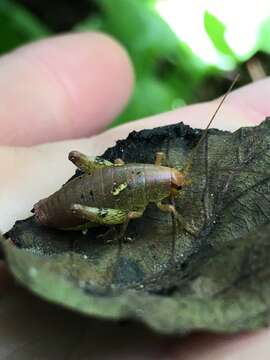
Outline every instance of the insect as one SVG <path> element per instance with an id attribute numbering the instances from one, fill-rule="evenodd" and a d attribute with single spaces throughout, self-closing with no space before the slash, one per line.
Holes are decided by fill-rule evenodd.
<path id="1" fill-rule="evenodd" d="M 144 164 L 138 163 L 126 164 L 120 159 L 116 159 L 113 163 L 98 157 L 90 157 L 77 151 L 71 151 L 69 155 L 69 160 L 82 170 L 83 174 L 66 183 L 62 188 L 50 196 L 41 200 L 34 205 L 33 212 L 38 223 L 54 228 L 70 230 L 82 230 L 90 227 L 103 225 L 108 226 L 121 225 L 121 229 L 118 235 L 119 239 L 123 237 L 126 231 L 129 221 L 141 217 L 149 203 L 154 203 L 163 212 L 171 213 L 178 224 L 190 234 L 194 234 L 194 230 L 177 211 L 173 204 L 164 204 L 163 200 L 167 198 L 174 199 L 182 189 L 190 184 L 188 174 L 191 160 L 182 171 L 172 167 L 166 166 L 165 154 L 161 152 L 156 153 L 154 164 Z M 207 131 L 226 97 L 231 90 L 237 79 L 236 78 L 220 103 L 198 143 L 193 150 L 199 145 L 206 135 Z M 193 151 L 190 158 L 192 159 Z"/>
<path id="2" fill-rule="evenodd" d="M 34 213 L 38 222 L 44 225 L 61 229 L 82 229 L 96 225 L 114 225 L 123 224 L 122 233 L 124 233 L 129 221 L 142 216 L 146 207 L 150 203 L 155 203 L 160 210 L 174 214 L 178 222 L 185 226 L 184 221 L 173 205 L 163 204 L 162 200 L 168 197 L 176 195 L 189 181 L 183 172 L 161 165 L 164 158 L 164 153 L 158 152 L 154 164 L 126 164 L 118 158 L 112 163 L 99 158 L 91 158 L 77 151 L 71 151 L 68 158 L 80 169 L 84 171 L 82 175 L 65 184 L 62 188 L 47 198 L 39 201 L 34 207 Z"/>

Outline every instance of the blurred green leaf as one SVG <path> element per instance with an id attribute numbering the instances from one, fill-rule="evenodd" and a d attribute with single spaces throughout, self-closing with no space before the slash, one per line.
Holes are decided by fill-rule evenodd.
<path id="1" fill-rule="evenodd" d="M 63 29 L 68 29 L 76 23 L 72 30 L 79 31 L 86 31 L 91 30 L 102 31 L 116 38 L 127 50 L 134 65 L 137 81 L 134 96 L 125 112 L 113 124 L 119 123 L 169 110 L 176 103 L 190 103 L 209 99 L 224 92 L 224 79 L 226 87 L 227 76 L 217 67 L 221 65 L 210 65 L 202 61 L 191 49 L 188 43 L 181 41 L 169 25 L 156 10 L 156 0 L 94 0 L 84 0 L 72 5 L 64 1 L 53 3 L 37 1 L 37 3 L 25 1 L 0 0 L 0 54 L 10 50 L 27 42 L 45 37 L 53 33 L 39 18 L 56 30 Z M 261 24 L 261 32 L 257 35 L 257 43 L 251 51 L 243 56 L 238 54 L 228 44 L 225 37 L 226 26 L 208 11 L 204 13 L 205 30 L 221 58 L 232 67 L 237 63 L 242 64 L 252 56 L 256 50 L 262 50 L 270 54 L 270 18 Z M 250 81 L 248 73 L 242 83 Z M 27 10 L 29 6 L 37 17 Z M 255 17 L 251 24 L 251 29 L 256 21 Z M 209 81 L 213 90 L 209 92 Z M 27 4 L 25 9 L 19 3 Z M 193 22 L 193 18 L 186 20 Z M 222 80 L 216 80 L 219 76 Z M 265 61 L 265 66 L 269 63 Z"/>
<path id="2" fill-rule="evenodd" d="M 206 11 L 205 13 L 204 20 L 205 29 L 210 39 L 217 50 L 225 55 L 232 57 L 233 59 L 237 59 L 234 53 L 227 43 L 225 39 L 225 31 L 226 29 L 223 23 L 219 20 L 213 15 Z"/>
<path id="3" fill-rule="evenodd" d="M 268 17 L 263 23 L 261 26 L 260 32 L 258 38 L 259 38 L 258 43 L 258 45 L 259 49 L 268 53 L 270 53 L 270 17 Z"/>
<path id="4" fill-rule="evenodd" d="M 159 15 L 154 8 L 147 2 L 139 2 L 136 0 L 118 0 L 118 7 L 110 0 L 101 0 L 100 4 L 103 10 L 104 17 L 105 29 L 121 41 L 123 45 L 127 48 L 137 66 L 143 68 L 143 72 L 148 68 L 153 69 L 156 63 L 156 59 L 162 57 L 166 57 L 176 53 L 181 52 L 181 57 L 186 59 L 194 56 L 194 62 L 190 59 L 195 70 L 202 65 L 200 60 L 196 58 L 187 46 L 181 42 L 169 26 Z M 180 65 L 187 67 L 187 63 L 183 61 Z M 119 10 L 121 7 L 121 13 Z M 180 60 L 178 56 L 178 61 Z"/>
<path id="5" fill-rule="evenodd" d="M 118 0 L 117 5 L 110 0 L 101 0 L 97 3 L 101 6 L 101 13 L 99 18 L 90 17 L 76 26 L 76 30 L 98 29 L 115 37 L 127 50 L 134 64 L 137 81 L 133 97 L 127 109 L 112 125 L 170 110 L 174 104 L 180 100 L 181 104 L 193 100 L 194 89 L 199 85 L 208 66 L 197 58 L 187 45 L 181 42 L 169 26 L 155 10 L 153 0 L 142 1 L 132 0 Z"/>
<path id="6" fill-rule="evenodd" d="M 77 24 L 74 28 L 75 31 L 90 31 L 88 30 L 97 31 L 104 31 L 104 22 L 102 17 L 100 16 L 90 16 Z"/>
<path id="7" fill-rule="evenodd" d="M 49 35 L 50 33 L 49 29 L 23 7 L 13 2 L 6 0 L 1 0 L 0 5 L 0 53 L 3 53 L 23 44 L 26 42 L 42 38 Z"/>
<path id="8" fill-rule="evenodd" d="M 124 113 L 113 122 L 113 126 L 123 123 L 128 119 L 132 119 L 133 120 L 149 116 L 156 113 L 160 113 L 166 111 L 163 109 L 172 109 L 172 108 L 177 98 L 181 104 L 185 102 L 181 99 L 179 99 L 179 94 L 167 83 L 161 81 L 153 77 L 142 76 L 142 77 L 138 79 L 134 92 L 133 97 L 130 103 Z"/>

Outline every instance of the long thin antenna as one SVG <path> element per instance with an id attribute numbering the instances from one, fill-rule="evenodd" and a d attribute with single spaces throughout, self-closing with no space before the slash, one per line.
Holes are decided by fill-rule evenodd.
<path id="1" fill-rule="evenodd" d="M 186 166 L 184 171 L 187 172 L 190 168 L 193 157 L 194 152 L 196 151 L 199 145 L 200 145 L 207 135 L 209 128 L 213 122 L 217 114 L 224 102 L 227 97 L 235 85 L 238 80 L 240 76 L 239 72 L 235 77 L 233 81 L 227 91 L 223 96 L 219 104 L 211 118 L 207 126 L 204 130 L 200 139 L 196 145 L 191 152 L 189 160 Z"/>

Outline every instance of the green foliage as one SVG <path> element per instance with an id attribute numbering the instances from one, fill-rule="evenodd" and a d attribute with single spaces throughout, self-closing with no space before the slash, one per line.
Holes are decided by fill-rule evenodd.
<path id="1" fill-rule="evenodd" d="M 110 0 L 101 0 L 99 3 L 102 9 L 102 14 L 99 19 L 91 17 L 75 28 L 78 30 L 87 29 L 98 29 L 110 34 L 116 38 L 125 46 L 129 53 L 134 65 L 137 79 L 137 83 L 132 100 L 124 113 L 116 120 L 114 124 L 118 124 L 126 121 L 151 115 L 157 113 L 167 111 L 171 109 L 177 100 L 181 99 L 179 103 L 185 103 L 193 100 L 193 96 L 194 88 L 200 85 L 207 66 L 195 56 L 186 44 L 182 43 L 177 37 L 168 25 L 153 8 L 153 1 L 139 2 L 136 0 L 118 0 L 117 6 Z M 188 79 L 184 86 L 183 79 Z"/>
<path id="2" fill-rule="evenodd" d="M 268 53 L 270 53 L 270 17 L 266 20 L 265 20 L 261 27 L 261 29 L 259 37 L 259 49 Z"/>
<path id="3" fill-rule="evenodd" d="M 0 5 L 0 53 L 6 52 L 29 41 L 32 41 L 49 35 L 49 31 L 44 24 L 43 24 L 29 12 L 25 9 L 17 4 L 13 2 L 6 0 L 1 0 Z"/>
<path id="4" fill-rule="evenodd" d="M 177 94 L 174 90 L 170 85 L 159 80 L 153 76 L 145 77 L 147 76 L 142 76 L 137 79 L 136 88 L 135 86 L 133 97 L 126 110 L 126 111 L 115 120 L 114 125 L 120 124 L 126 121 L 127 119 L 134 120 L 141 117 L 163 112 L 164 110 L 171 109 L 173 105 L 172 100 L 177 98 Z M 180 102 L 183 101 L 180 97 Z"/>
<path id="5" fill-rule="evenodd" d="M 232 57 L 234 59 L 236 58 L 234 53 L 231 49 L 227 43 L 225 39 L 225 31 L 226 29 L 223 23 L 220 21 L 213 15 L 207 12 L 205 12 L 204 22 L 205 24 L 205 29 L 208 35 L 216 49 L 225 55 Z"/>
<path id="6" fill-rule="evenodd" d="M 188 44 L 179 39 L 167 23 L 158 13 L 155 7 L 157 0 L 89 0 L 89 11 L 94 10 L 82 20 L 77 20 L 71 31 L 98 30 L 109 34 L 118 40 L 127 50 L 134 65 L 137 81 L 133 96 L 126 110 L 115 121 L 113 125 L 170 110 L 177 103 L 181 105 L 219 95 L 224 91 L 224 87 L 219 87 L 220 81 L 212 84 L 215 90 L 209 92 L 207 78 L 222 77 L 223 73 L 217 66 L 207 64 L 195 55 Z M 0 0 L 0 54 L 10 50 L 27 42 L 42 38 L 53 32 L 38 18 L 20 4 L 20 0 Z M 239 56 L 229 45 L 225 37 L 226 25 L 207 10 L 204 15 L 205 30 L 208 36 L 221 59 L 232 66 L 236 63 L 240 64 L 249 58 L 259 49 L 270 54 L 270 18 L 262 24 L 257 43 L 248 54 Z M 59 28 L 66 23 L 65 16 L 68 18 L 70 7 L 64 8 L 63 2 L 63 19 L 59 18 Z M 40 3 L 40 9 L 36 3 L 35 8 L 39 14 L 47 7 Z M 47 12 L 52 11 L 50 5 Z M 78 18 L 82 18 L 80 10 Z M 249 75 L 247 80 L 241 83 L 250 81 Z M 73 19 L 77 19 L 76 14 Z"/>

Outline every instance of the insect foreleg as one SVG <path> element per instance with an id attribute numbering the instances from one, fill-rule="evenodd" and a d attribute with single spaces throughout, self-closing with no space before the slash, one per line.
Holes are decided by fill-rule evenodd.
<path id="1" fill-rule="evenodd" d="M 112 227 L 108 227 L 107 231 L 105 233 L 97 235 L 97 239 L 103 240 L 107 243 L 109 243 L 111 242 L 117 237 L 116 232 L 116 227 L 114 226 L 110 226 Z"/>
<path id="2" fill-rule="evenodd" d="M 186 221 L 182 215 L 177 211 L 174 205 L 168 204 L 163 204 L 160 202 L 156 203 L 157 206 L 161 211 L 170 213 L 174 215 L 175 219 L 180 226 L 187 232 L 191 235 L 194 236 L 196 236 L 196 231 L 192 228 L 190 226 Z"/>

